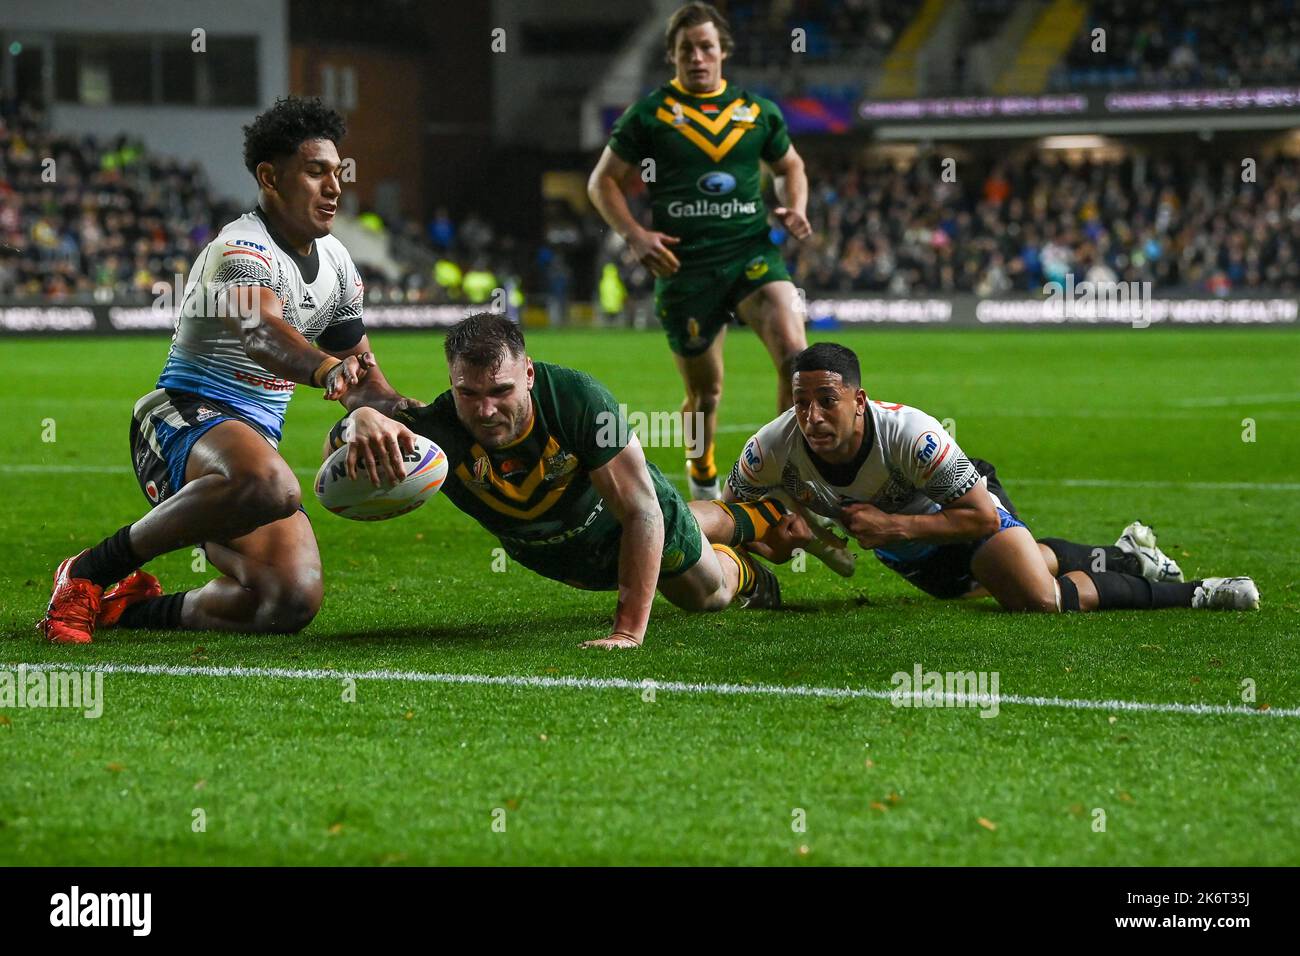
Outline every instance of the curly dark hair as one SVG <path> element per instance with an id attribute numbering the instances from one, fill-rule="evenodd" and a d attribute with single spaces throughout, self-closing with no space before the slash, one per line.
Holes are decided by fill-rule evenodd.
<path id="1" fill-rule="evenodd" d="M 444 351 L 449 368 L 456 359 L 461 359 L 473 367 L 489 369 L 494 372 L 500 367 L 507 354 L 516 359 L 525 352 L 524 338 L 520 326 L 509 318 L 498 313 L 482 312 L 467 317 L 448 329 L 444 344 Z"/>
<path id="2" fill-rule="evenodd" d="M 243 153 L 245 166 L 255 177 L 258 164 L 265 161 L 273 162 L 296 152 L 302 142 L 312 139 L 329 139 L 337 145 L 346 134 L 346 125 L 341 115 L 321 102 L 318 98 L 304 98 L 289 96 L 277 99 L 274 105 L 257 116 L 252 123 L 243 127 L 244 137 Z"/>

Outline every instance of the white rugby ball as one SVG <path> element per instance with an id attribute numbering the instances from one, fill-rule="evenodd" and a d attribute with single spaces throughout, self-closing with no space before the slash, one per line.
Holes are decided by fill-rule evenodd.
<path id="1" fill-rule="evenodd" d="M 348 519 L 364 521 L 386 520 L 413 511 L 438 493 L 445 480 L 448 469 L 447 457 L 439 446 L 422 436 L 416 436 L 414 454 L 403 454 L 406 467 L 405 477 L 392 487 L 373 486 L 362 462 L 358 462 L 356 479 L 349 479 L 346 468 L 347 446 L 335 450 L 323 463 L 316 476 L 314 486 L 317 498 L 326 509 Z"/>

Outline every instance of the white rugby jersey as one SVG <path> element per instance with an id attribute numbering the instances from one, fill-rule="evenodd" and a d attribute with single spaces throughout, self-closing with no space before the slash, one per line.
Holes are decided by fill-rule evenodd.
<path id="1" fill-rule="evenodd" d="M 273 234 L 259 208 L 226 225 L 197 257 L 187 282 L 169 354 L 156 387 L 184 391 L 226 402 L 279 440 L 286 408 L 296 383 L 275 377 L 245 353 L 237 327 L 238 319 L 221 319 L 222 310 L 231 311 L 223 293 L 237 286 L 264 286 L 271 289 L 283 305 L 284 319 L 307 339 L 337 352 L 353 347 L 365 333 L 362 321 L 363 282 L 348 252 L 338 239 L 327 235 L 314 241 L 311 255 L 305 257 Z"/>
<path id="2" fill-rule="evenodd" d="M 813 513 L 833 520 L 843 527 L 843 505 L 864 501 L 890 514 L 930 514 L 979 485 L 996 506 L 1000 506 L 969 459 L 936 419 L 916 408 L 868 400 L 863 443 L 871 443 L 865 459 L 848 485 L 834 485 L 821 474 L 801 433 L 793 407 L 765 426 L 748 441 L 728 480 L 728 487 L 739 500 L 754 500 L 779 487 Z M 890 554 L 900 557 L 927 547 L 918 541 L 889 546 Z"/>

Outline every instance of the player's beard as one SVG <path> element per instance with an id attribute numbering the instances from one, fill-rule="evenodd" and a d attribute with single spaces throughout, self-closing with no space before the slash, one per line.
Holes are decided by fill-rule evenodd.
<path id="1" fill-rule="evenodd" d="M 524 433 L 531 419 L 531 398 L 521 409 L 512 409 L 508 419 L 493 424 L 506 426 L 485 430 L 481 423 L 477 423 L 470 429 L 477 441 L 485 448 L 497 449 L 517 441 Z"/>

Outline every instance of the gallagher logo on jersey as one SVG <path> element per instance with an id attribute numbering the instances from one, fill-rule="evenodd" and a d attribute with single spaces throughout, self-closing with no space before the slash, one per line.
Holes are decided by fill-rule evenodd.
<path id="1" fill-rule="evenodd" d="M 928 480 L 934 473 L 947 456 L 951 446 L 943 441 L 939 435 L 933 431 L 926 431 L 918 437 L 914 443 L 913 452 L 918 465 L 921 469 L 923 479 Z"/>
<path id="2" fill-rule="evenodd" d="M 715 170 L 701 176 L 697 181 L 697 187 L 699 191 L 707 195 L 724 195 L 731 192 L 737 186 L 735 177 L 724 171 Z"/>

